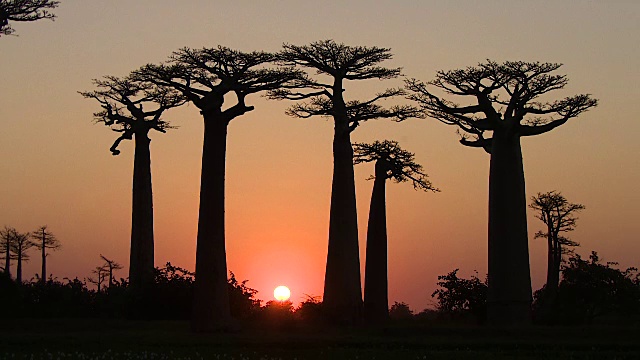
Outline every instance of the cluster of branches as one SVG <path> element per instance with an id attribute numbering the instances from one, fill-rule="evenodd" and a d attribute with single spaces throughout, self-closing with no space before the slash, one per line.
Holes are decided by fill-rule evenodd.
<path id="1" fill-rule="evenodd" d="M 114 271 L 124 268 L 120 264 L 100 254 L 100 258 L 105 262 L 99 266 L 95 267 L 91 272 L 93 276 L 87 278 L 86 281 L 97 286 L 97 292 L 101 292 L 103 284 L 106 280 L 110 288 L 114 285 L 113 275 Z"/>
<path id="2" fill-rule="evenodd" d="M 438 71 L 434 80 L 425 83 L 415 79 L 406 79 L 406 87 L 411 93 L 408 98 L 417 102 L 424 114 L 449 125 L 457 126 L 462 136 L 461 143 L 466 146 L 481 147 L 490 152 L 492 139 L 485 136 L 486 132 L 509 128 L 511 132 L 520 136 L 534 136 L 550 131 L 598 104 L 589 94 L 576 95 L 552 102 L 538 101 L 539 97 L 552 91 L 564 88 L 568 81 L 565 75 L 549 74 L 560 68 L 563 64 L 516 61 L 507 61 L 501 64 L 493 61 L 488 61 L 477 66 L 448 71 Z M 464 106 L 443 98 L 429 89 L 428 84 L 449 95 L 474 99 L 474 103 Z"/>
<path id="3" fill-rule="evenodd" d="M 368 162 L 384 163 L 382 170 L 385 179 L 392 179 L 397 183 L 411 181 L 414 188 L 426 191 L 438 191 L 427 178 L 428 176 L 423 170 L 423 166 L 415 162 L 415 154 L 400 148 L 397 141 L 384 140 L 383 142 L 375 141 L 371 144 L 363 143 L 353 143 L 354 152 L 353 163 L 358 164 Z M 381 174 L 371 175 L 369 179 L 373 179 Z"/>
<path id="4" fill-rule="evenodd" d="M 48 10 L 55 8 L 59 5 L 59 1 L 49 0 L 0 0 L 0 36 L 13 34 L 15 31 L 9 23 L 9 21 L 24 22 L 30 22 L 42 19 L 49 19 L 53 20 L 56 16 Z"/>

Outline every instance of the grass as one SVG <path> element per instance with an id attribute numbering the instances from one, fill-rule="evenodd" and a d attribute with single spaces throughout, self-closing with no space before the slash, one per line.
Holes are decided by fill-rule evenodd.
<path id="1" fill-rule="evenodd" d="M 363 329 L 322 331 L 299 329 L 292 331 L 276 331 L 265 329 L 253 329 L 231 334 L 192 334 L 186 322 L 133 321 L 100 319 L 14 319 L 0 322 L 0 360 L 29 359 L 35 360 L 70 359 L 100 359 L 153 360 L 176 359 L 192 360 L 201 359 L 237 360 L 342 359 L 583 359 L 640 359 L 640 343 L 637 336 L 639 328 L 598 327 L 566 328 L 535 327 L 524 329 L 495 329 L 479 327 L 437 327 L 412 324 L 407 326 L 399 325 L 376 331 Z"/>

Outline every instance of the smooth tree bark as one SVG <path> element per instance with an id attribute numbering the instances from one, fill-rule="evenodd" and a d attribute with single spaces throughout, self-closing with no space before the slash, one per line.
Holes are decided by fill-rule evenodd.
<path id="1" fill-rule="evenodd" d="M 102 123 L 120 134 L 110 149 L 113 155 L 119 155 L 118 145 L 124 140 L 134 139 L 135 143 L 132 194 L 132 214 L 129 280 L 132 290 L 138 293 L 153 282 L 154 274 L 154 240 L 152 187 L 149 132 L 153 130 L 163 133 L 168 129 L 175 128 L 160 118 L 167 109 L 182 105 L 185 101 L 181 94 L 169 89 L 160 88 L 148 82 L 137 81 L 131 78 L 120 78 L 108 75 L 103 80 L 92 80 L 98 89 L 90 92 L 80 92 L 84 97 L 94 99 L 100 103 L 102 110 L 94 114 L 96 122 Z M 151 110 L 144 109 L 151 106 Z"/>
<path id="2" fill-rule="evenodd" d="M 42 19 L 54 19 L 55 15 L 48 10 L 55 8 L 59 5 L 59 1 L 49 0 L 0 0 L 0 36 L 13 34 L 15 31 L 9 23 L 9 21 L 22 22 L 30 22 Z"/>
<path id="3" fill-rule="evenodd" d="M 576 247 L 580 244 L 560 234 L 569 232 L 574 230 L 577 220 L 576 213 L 584 209 L 584 205 L 576 203 L 570 203 L 561 193 L 554 191 L 543 193 L 539 193 L 531 198 L 530 208 L 536 211 L 536 218 L 540 219 L 545 225 L 547 231 L 539 231 L 535 234 L 535 238 L 543 238 L 547 240 L 548 253 L 547 274 L 547 279 L 545 287 L 545 294 L 547 302 L 550 306 L 555 301 L 560 280 L 562 257 L 570 251 L 569 247 Z"/>
<path id="4" fill-rule="evenodd" d="M 47 225 L 44 225 L 34 231 L 30 234 L 35 247 L 41 252 L 42 265 L 41 267 L 40 282 L 45 283 L 47 275 L 46 265 L 47 255 L 48 257 L 47 250 L 58 250 L 61 246 L 60 242 L 54 234 L 49 231 Z"/>
<path id="5" fill-rule="evenodd" d="M 400 148 L 396 141 L 386 140 L 382 142 L 376 141 L 372 144 L 360 143 L 354 143 L 354 164 L 369 162 L 375 162 L 375 175 L 369 178 L 374 180 L 369 213 L 366 249 L 365 280 L 364 291 L 364 305 L 363 310 L 365 323 L 369 326 L 377 326 L 384 325 L 389 319 L 388 293 L 388 248 L 386 210 L 386 180 L 391 179 L 398 183 L 411 181 L 415 189 L 426 191 L 440 191 L 427 180 L 427 176 L 423 171 L 422 166 L 416 163 L 414 159 L 414 154 Z"/>
<path id="6" fill-rule="evenodd" d="M 184 48 L 174 52 L 168 63 L 159 65 L 146 65 L 134 73 L 137 78 L 167 88 L 179 91 L 199 109 L 204 121 L 204 134 L 201 177 L 200 202 L 196 251 L 196 264 L 192 329 L 197 332 L 207 332 L 227 329 L 232 325 L 227 284 L 227 273 L 225 239 L 225 169 L 228 126 L 232 120 L 254 110 L 254 106 L 246 105 L 245 100 L 248 95 L 294 85 L 301 74 L 293 69 L 280 69 L 267 66 L 274 60 L 274 55 L 266 52 L 242 52 L 220 46 L 216 48 L 191 49 Z M 234 94 L 237 102 L 230 106 L 224 106 L 226 94 Z"/>
<path id="7" fill-rule="evenodd" d="M 351 133 L 364 121 L 383 118 L 389 118 L 399 121 L 415 115 L 417 109 L 411 106 L 396 106 L 386 109 L 376 103 L 382 100 L 405 94 L 402 89 L 388 89 L 366 101 L 346 100 L 344 94 L 346 81 L 374 79 L 382 80 L 395 78 L 400 75 L 400 69 L 379 67 L 379 63 L 392 58 L 389 48 L 350 46 L 330 40 L 325 40 L 302 46 L 286 44 L 279 57 L 282 64 L 301 67 L 315 72 L 328 80 L 317 80 L 307 77 L 301 81 L 297 90 L 281 89 L 268 94 L 271 99 L 310 100 L 292 106 L 286 113 L 292 117 L 309 118 L 315 116 L 330 117 L 334 120 L 333 159 L 334 164 L 332 183 L 329 228 L 329 239 L 324 288 L 323 306 L 329 318 L 339 324 L 358 324 L 362 317 L 362 299 L 353 159 L 353 150 L 351 144 Z"/>
<path id="8" fill-rule="evenodd" d="M 30 239 L 29 233 L 21 233 L 16 231 L 13 235 L 15 236 L 11 245 L 11 252 L 17 262 L 16 275 L 16 282 L 20 284 L 22 281 L 22 269 L 23 263 L 30 259 L 28 252 L 35 244 Z"/>
<path id="9" fill-rule="evenodd" d="M 461 143 L 466 146 L 482 148 L 491 155 L 489 182 L 488 280 L 488 323 L 495 325 L 524 325 L 530 323 L 531 287 L 527 232 L 525 183 L 520 138 L 546 133 L 564 124 L 570 119 L 597 105 L 597 100 L 586 94 L 569 97 L 553 102 L 545 102 L 538 98 L 552 91 L 564 88 L 568 81 L 565 75 L 552 74 L 562 64 L 517 61 L 500 63 L 489 61 L 474 67 L 449 71 L 439 71 L 434 80 L 426 84 L 414 79 L 406 80 L 406 86 L 411 92 L 410 98 L 420 105 L 425 114 L 446 124 L 457 126 L 462 135 Z M 470 99 L 470 105 L 459 105 L 436 94 L 429 86 L 434 87 L 448 95 Z M 491 137 L 484 136 L 491 131 Z"/>

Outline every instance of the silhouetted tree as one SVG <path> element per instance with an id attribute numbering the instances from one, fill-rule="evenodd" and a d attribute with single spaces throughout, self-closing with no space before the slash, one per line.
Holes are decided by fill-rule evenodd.
<path id="1" fill-rule="evenodd" d="M 491 154 L 489 188 L 489 208 L 488 321 L 496 325 L 513 325 L 531 323 L 531 287 L 527 233 L 525 185 L 520 138 L 547 133 L 596 105 L 598 101 L 585 94 L 570 97 L 554 102 L 540 102 L 539 97 L 552 91 L 564 88 L 568 81 L 565 75 L 552 75 L 562 64 L 512 61 L 500 64 L 490 61 L 474 67 L 449 71 L 439 71 L 434 80 L 426 84 L 414 79 L 407 80 L 406 86 L 413 93 L 408 97 L 418 102 L 425 114 L 446 124 L 455 125 L 462 134 L 461 143 L 466 146 L 479 147 Z M 459 96 L 473 100 L 470 105 L 460 105 L 436 95 L 427 85 L 431 85 L 449 95 Z M 484 136 L 488 132 L 492 132 L 491 137 Z"/>
<path id="2" fill-rule="evenodd" d="M 110 289 L 113 284 L 113 271 L 118 270 L 123 268 L 122 265 L 121 265 L 113 260 L 111 260 L 100 254 L 101 259 L 105 261 L 105 263 L 102 267 L 106 269 L 108 273 L 108 281 L 109 287 Z"/>
<path id="3" fill-rule="evenodd" d="M 379 67 L 379 63 L 392 58 L 389 48 L 351 46 L 339 44 L 332 40 L 325 40 L 302 46 L 286 44 L 279 57 L 283 64 L 299 66 L 329 77 L 328 82 L 306 78 L 298 84 L 309 91 L 298 92 L 287 89 L 276 90 L 269 94 L 270 98 L 297 100 L 310 99 L 306 102 L 298 103 L 287 110 L 288 115 L 300 118 L 309 118 L 313 116 L 332 117 L 334 121 L 333 156 L 334 163 L 331 198 L 328 251 L 324 287 L 323 304 L 331 319 L 344 323 L 356 323 L 360 321 L 362 310 L 362 293 L 361 288 L 353 157 L 350 135 L 363 121 L 384 118 L 402 120 L 414 115 L 417 109 L 410 106 L 396 106 L 386 109 L 377 104 L 378 100 L 382 100 L 405 94 L 402 89 L 389 89 L 372 97 L 368 101 L 346 100 L 343 94 L 345 81 L 375 79 L 381 80 L 394 78 L 400 75 L 400 69 Z"/>
<path id="4" fill-rule="evenodd" d="M 40 281 L 44 283 L 46 280 L 47 273 L 46 270 L 46 265 L 47 249 L 52 250 L 58 250 L 61 246 L 60 242 L 52 232 L 48 231 L 47 224 L 39 228 L 31 233 L 30 235 L 33 240 L 34 246 L 41 251 L 42 264 L 42 268 L 40 277 Z"/>
<path id="5" fill-rule="evenodd" d="M 102 285 L 104 282 L 108 274 L 108 270 L 107 269 L 103 264 L 102 266 L 98 266 L 94 268 L 94 269 L 90 272 L 96 276 L 94 277 L 89 277 L 85 280 L 88 282 L 97 286 L 97 291 L 99 294 L 102 290 Z"/>
<path id="6" fill-rule="evenodd" d="M 29 233 L 21 233 L 16 231 L 13 235 L 13 240 L 11 244 L 11 252 L 14 256 L 17 261 L 16 278 L 17 283 L 22 283 L 22 267 L 23 263 L 29 260 L 28 250 L 32 248 L 35 244 L 30 239 Z"/>
<path id="7" fill-rule="evenodd" d="M 580 245 L 560 233 L 574 231 L 577 218 L 574 214 L 586 208 L 583 204 L 569 203 L 565 197 L 556 191 L 553 191 L 545 193 L 539 193 L 531 198 L 530 208 L 536 211 L 536 217 L 542 221 L 546 226 L 546 231 L 539 231 L 535 234 L 535 238 L 546 238 L 548 245 L 548 254 L 547 279 L 545 287 L 547 305 L 552 306 L 556 296 L 560 278 L 560 269 L 562 260 L 562 256 L 568 252 L 568 247 L 574 247 Z"/>
<path id="8" fill-rule="evenodd" d="M 137 291 L 153 282 L 154 270 L 154 244 L 152 188 L 149 131 L 153 130 L 164 133 L 173 127 L 160 118 L 165 110 L 184 104 L 184 99 L 179 93 L 167 88 L 160 88 L 148 82 L 135 81 L 130 78 L 120 78 L 113 76 L 107 76 L 102 80 L 93 79 L 94 83 L 98 90 L 80 93 L 83 97 L 94 99 L 100 103 L 102 110 L 93 114 L 96 121 L 110 127 L 113 131 L 121 133 L 110 149 L 113 155 L 121 154 L 117 148 L 121 141 L 135 139 L 132 199 L 132 215 L 129 279 L 132 290 Z"/>
<path id="9" fill-rule="evenodd" d="M 394 303 L 389 310 L 389 316 L 392 320 L 403 321 L 411 320 L 413 317 L 413 312 L 406 303 L 402 302 L 394 302 Z"/>
<path id="10" fill-rule="evenodd" d="M 241 52 L 221 46 L 217 48 L 205 48 L 197 50 L 184 48 L 174 52 L 167 64 L 145 66 L 136 72 L 136 77 L 160 86 L 178 90 L 199 109 L 204 121 L 204 139 L 202 159 L 200 199 L 196 257 L 196 273 L 192 327 L 194 331 L 211 331 L 229 326 L 231 320 L 227 284 L 224 215 L 226 144 L 228 125 L 233 119 L 255 109 L 244 102 L 249 94 L 281 88 L 299 77 L 299 73 L 290 69 L 276 69 L 264 67 L 274 59 L 274 55 L 264 52 Z M 236 103 L 223 109 L 225 94 L 235 94 Z"/>
<path id="11" fill-rule="evenodd" d="M 487 291 L 487 281 L 480 280 L 477 274 L 468 279 L 458 277 L 457 273 L 459 269 L 456 269 L 446 275 L 439 275 L 437 285 L 441 288 L 434 291 L 431 296 L 437 298 L 437 303 L 438 311 L 448 315 L 453 318 L 463 317 L 468 313 L 475 317 L 477 323 L 483 323 L 486 317 Z"/>
<path id="12" fill-rule="evenodd" d="M 563 270 L 563 278 L 558 289 L 557 310 L 554 315 L 561 322 L 573 324 L 589 324 L 600 318 L 607 318 L 611 321 L 624 322 L 629 323 L 638 320 L 640 315 L 640 276 L 637 269 L 633 267 L 621 270 L 614 267 L 618 263 L 612 262 L 603 263 L 596 252 L 592 252 L 588 260 L 584 260 L 577 254 L 572 254 Z"/>
<path id="13" fill-rule="evenodd" d="M 2 252 L 5 261 L 4 272 L 7 276 L 7 278 L 11 279 L 11 260 L 16 260 L 15 256 L 12 252 L 13 245 L 17 236 L 17 230 L 11 227 L 5 226 L 3 230 L 0 231 L 0 252 Z"/>
<path id="14" fill-rule="evenodd" d="M 374 180 L 369 213 L 366 252 L 364 296 L 364 318 L 366 323 L 371 325 L 382 324 L 388 320 L 388 250 L 386 219 L 386 179 L 392 179 L 397 183 L 411 181 L 415 189 L 426 191 L 439 191 L 427 180 L 427 176 L 423 171 L 422 166 L 415 162 L 413 153 L 403 150 L 396 141 L 386 140 L 382 142 L 376 141 L 372 144 L 360 143 L 353 144 L 354 152 L 354 165 L 366 162 L 375 162 L 375 174 L 369 178 Z"/>
<path id="15" fill-rule="evenodd" d="M 9 21 L 28 22 L 44 19 L 54 19 L 55 15 L 47 10 L 52 9 L 59 5 L 59 1 L 47 0 L 0 0 L 0 36 L 13 34 L 15 31 L 9 23 Z"/>

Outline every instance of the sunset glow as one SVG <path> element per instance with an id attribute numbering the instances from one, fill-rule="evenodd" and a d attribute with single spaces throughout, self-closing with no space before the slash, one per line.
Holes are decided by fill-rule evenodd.
<path id="1" fill-rule="evenodd" d="M 279 286 L 275 288 L 274 293 L 274 298 L 279 301 L 285 301 L 289 299 L 291 294 L 291 293 L 288 287 L 284 286 Z"/>

